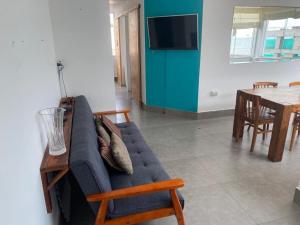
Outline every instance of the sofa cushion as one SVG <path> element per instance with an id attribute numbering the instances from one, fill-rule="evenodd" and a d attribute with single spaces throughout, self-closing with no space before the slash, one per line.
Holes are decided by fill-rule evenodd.
<path id="1" fill-rule="evenodd" d="M 97 123 L 96 124 L 98 133 L 100 136 L 101 137 L 105 140 L 107 145 L 110 146 L 111 142 L 111 140 L 110 136 L 106 130 L 103 126 Z"/>
<path id="2" fill-rule="evenodd" d="M 118 126 L 121 130 L 123 140 L 126 145 L 132 161 L 134 173 L 130 176 L 114 171 L 110 171 L 110 176 L 112 188 L 113 190 L 162 181 L 171 179 L 170 178 L 163 168 L 158 160 L 152 151 L 145 142 L 140 132 L 134 123 L 125 123 L 123 124 L 118 124 Z M 114 200 L 114 210 L 108 213 L 108 218 L 114 218 L 131 214 L 138 213 L 161 208 L 170 207 L 172 206 L 171 198 L 169 192 L 166 191 L 153 194 L 146 195 Z M 178 193 L 180 201 L 183 207 L 184 202 L 182 196 Z"/>
<path id="3" fill-rule="evenodd" d="M 122 170 L 123 172 L 122 168 L 120 168 L 115 160 L 114 160 L 111 148 L 107 144 L 105 140 L 101 137 L 99 137 L 100 149 L 100 153 L 102 157 L 109 166 L 121 172 Z"/>
<path id="4" fill-rule="evenodd" d="M 107 117 L 103 115 L 101 118 L 102 118 L 102 122 L 105 127 L 111 132 L 109 133 L 114 133 L 118 135 L 120 138 L 121 136 L 121 132 L 119 128 Z"/>
<path id="5" fill-rule="evenodd" d="M 111 149 L 113 157 L 116 162 L 120 168 L 122 168 L 123 171 L 130 175 L 134 174 L 133 173 L 133 168 L 131 159 L 126 146 L 122 140 L 117 134 L 113 133 L 112 134 L 112 141 Z"/>
<path id="6" fill-rule="evenodd" d="M 98 193 L 111 191 L 112 189 L 108 172 L 104 163 L 99 153 L 99 149 L 98 138 L 96 130 L 96 126 L 94 120 L 92 112 L 88 103 L 84 96 L 80 96 L 75 98 L 75 106 L 73 119 L 72 138 L 70 160 L 70 167 L 73 174 L 83 192 L 85 196 Z M 99 203 L 91 203 L 91 207 L 95 213 L 98 211 Z M 109 210 L 112 211 L 114 210 L 114 206 L 112 200 L 109 204 Z"/>

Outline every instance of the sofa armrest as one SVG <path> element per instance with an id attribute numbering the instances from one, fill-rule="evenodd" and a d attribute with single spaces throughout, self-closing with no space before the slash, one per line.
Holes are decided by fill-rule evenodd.
<path id="1" fill-rule="evenodd" d="M 181 179 L 172 179 L 174 180 L 170 180 L 164 181 L 148 184 L 121 189 L 99 194 L 91 195 L 87 196 L 87 201 L 92 202 L 96 202 L 104 200 L 108 201 L 109 200 L 125 198 L 140 195 L 148 194 L 153 193 L 170 190 L 175 190 L 184 186 L 184 181 Z"/>
<path id="2" fill-rule="evenodd" d="M 130 122 L 129 115 L 128 115 L 131 111 L 131 109 L 124 109 L 122 110 L 115 110 L 111 111 L 97 112 L 93 113 L 94 116 L 110 115 L 124 114 L 126 121 L 126 122 Z"/>

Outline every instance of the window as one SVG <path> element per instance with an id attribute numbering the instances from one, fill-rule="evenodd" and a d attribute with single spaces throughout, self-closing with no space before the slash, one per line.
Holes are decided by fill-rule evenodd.
<path id="1" fill-rule="evenodd" d="M 231 37 L 230 60 L 231 63 L 268 62 L 271 60 L 276 61 L 284 59 L 285 60 L 300 59 L 300 8 L 282 7 L 235 7 L 234 13 L 232 33 Z"/>
<path id="2" fill-rule="evenodd" d="M 253 57 L 253 49 L 254 45 L 255 29 L 253 28 L 249 28 L 247 29 L 233 29 L 233 31 L 231 43 L 231 56 L 234 57 Z"/>

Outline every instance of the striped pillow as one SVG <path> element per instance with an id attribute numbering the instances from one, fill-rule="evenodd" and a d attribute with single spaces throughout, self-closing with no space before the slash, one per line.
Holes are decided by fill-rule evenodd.
<path id="1" fill-rule="evenodd" d="M 121 169 L 115 161 L 113 157 L 112 152 L 106 141 L 101 137 L 97 137 L 99 138 L 100 146 L 100 154 L 107 163 L 110 166 L 115 169 L 119 171 L 123 171 L 123 169 Z"/>
<path id="2" fill-rule="evenodd" d="M 97 129 L 99 136 L 103 138 L 107 144 L 109 147 L 111 143 L 111 139 L 110 136 L 106 130 L 102 125 L 97 125 Z"/>
<path id="3" fill-rule="evenodd" d="M 120 137 L 121 139 L 122 135 L 121 137 L 121 132 L 119 128 L 109 119 L 105 116 L 102 116 L 102 122 L 105 127 L 112 133 L 114 133 Z"/>

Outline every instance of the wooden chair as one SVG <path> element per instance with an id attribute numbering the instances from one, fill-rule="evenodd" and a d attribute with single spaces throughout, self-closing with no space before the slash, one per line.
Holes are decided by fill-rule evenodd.
<path id="1" fill-rule="evenodd" d="M 294 114 L 293 124 L 293 128 L 289 150 L 292 151 L 294 144 L 297 131 L 298 131 L 298 137 L 300 134 L 300 112 L 298 112 Z M 289 87 L 291 87 L 300 86 L 300 81 L 295 81 L 297 82 L 293 82 L 289 83 Z"/>
<path id="2" fill-rule="evenodd" d="M 253 84 L 253 89 L 266 88 L 276 88 L 278 87 L 278 83 L 274 82 L 257 82 Z M 274 111 L 270 109 L 266 110 L 268 111 L 268 113 L 275 115 L 275 111 Z M 247 132 L 248 131 L 249 133 L 251 126 L 251 124 L 246 124 L 246 126 L 248 126 Z M 269 129 L 269 123 L 267 126 L 267 129 Z"/>
<path id="3" fill-rule="evenodd" d="M 300 115 L 299 113 L 295 113 L 293 123 L 293 129 L 291 139 L 289 150 L 292 151 L 294 144 L 297 131 L 298 131 L 298 137 L 300 134 Z"/>
<path id="4" fill-rule="evenodd" d="M 300 86 L 300 81 L 295 81 L 297 82 L 293 82 L 289 83 L 289 87 Z"/>
<path id="5" fill-rule="evenodd" d="M 250 151 L 253 152 L 256 141 L 257 135 L 259 134 L 263 134 L 263 139 L 265 139 L 265 135 L 268 133 L 272 132 L 272 130 L 269 130 L 269 126 L 268 125 L 272 124 L 274 121 L 274 116 L 268 112 L 269 109 L 260 105 L 261 97 L 259 96 L 252 95 L 242 92 L 244 93 L 241 93 L 241 99 L 243 108 L 242 115 L 244 121 L 253 128 L 253 134 L 251 146 Z M 236 136 L 239 137 L 239 135 Z M 238 137 L 237 140 L 238 142 Z"/>
<path id="6" fill-rule="evenodd" d="M 278 87 L 278 83 L 274 82 L 257 82 L 253 84 L 253 89 L 264 88 L 276 88 Z"/>

